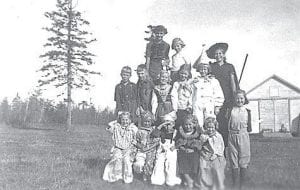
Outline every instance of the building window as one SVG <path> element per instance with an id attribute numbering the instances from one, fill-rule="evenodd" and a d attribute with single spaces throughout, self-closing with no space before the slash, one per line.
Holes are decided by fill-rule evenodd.
<path id="1" fill-rule="evenodd" d="M 270 85 L 269 90 L 270 97 L 278 97 L 279 95 L 279 88 L 275 86 L 271 86 Z"/>

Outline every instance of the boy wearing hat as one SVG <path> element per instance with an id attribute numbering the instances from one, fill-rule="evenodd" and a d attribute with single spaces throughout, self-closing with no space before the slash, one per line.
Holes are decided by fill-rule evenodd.
<path id="1" fill-rule="evenodd" d="M 136 114 L 135 114 L 137 107 L 137 101 L 136 103 L 137 97 L 137 88 L 135 84 L 130 81 L 131 74 L 132 72 L 130 67 L 125 65 L 122 69 L 120 74 L 122 79 L 120 83 L 116 85 L 115 90 L 114 99 L 116 103 L 116 108 L 115 110 L 116 116 L 119 111 L 126 111 L 130 112 L 134 122 L 136 121 Z"/>
<path id="2" fill-rule="evenodd" d="M 163 69 L 163 66 L 168 66 L 169 62 L 169 55 L 170 45 L 163 40 L 163 37 L 167 34 L 167 30 L 164 26 L 160 25 L 159 25 L 155 27 L 154 27 L 153 31 L 155 38 L 148 43 L 146 47 L 146 67 L 149 72 L 150 77 L 151 77 L 155 84 L 157 84 L 160 71 Z"/>

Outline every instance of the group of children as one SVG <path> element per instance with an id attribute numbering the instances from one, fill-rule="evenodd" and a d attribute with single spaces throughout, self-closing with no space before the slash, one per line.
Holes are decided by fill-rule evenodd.
<path id="1" fill-rule="evenodd" d="M 185 45 L 180 38 L 173 39 L 172 48 L 177 52 L 172 57 L 172 64 L 168 62 L 169 45 L 162 40 L 167 31 L 163 26 L 159 26 L 154 30 L 156 38 L 147 44 L 146 55 L 146 64 L 139 65 L 136 70 L 138 77 L 137 85 L 129 81 L 132 73 L 130 66 L 123 67 L 121 71 L 121 82 L 115 87 L 115 95 L 117 120 L 109 123 L 107 130 L 112 133 L 113 145 L 111 152 L 111 158 L 104 170 L 103 179 L 109 182 L 114 182 L 121 179 L 126 183 L 131 183 L 135 172 L 142 179 L 156 185 L 166 184 L 170 186 L 183 184 L 190 188 L 197 187 L 201 189 L 224 189 L 226 159 L 225 158 L 225 147 L 223 137 L 218 131 L 218 122 L 216 118 L 224 102 L 224 93 L 219 82 L 210 72 L 211 66 L 205 63 L 198 63 L 194 66 L 199 75 L 192 78 L 191 65 L 182 52 Z M 250 111 L 243 106 L 247 103 L 246 93 L 238 89 L 235 94 L 235 102 L 226 115 L 228 119 L 228 156 L 231 167 L 234 188 L 238 188 L 238 181 L 245 181 L 247 168 L 250 161 L 250 142 L 248 133 L 251 129 L 251 118 Z"/>

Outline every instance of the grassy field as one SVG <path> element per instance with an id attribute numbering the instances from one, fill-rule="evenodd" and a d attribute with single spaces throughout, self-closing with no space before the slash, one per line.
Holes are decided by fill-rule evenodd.
<path id="1" fill-rule="evenodd" d="M 13 128 L 0 124 L 0 189 L 7 189 L 16 190 L 20 189 L 29 190 L 37 189 L 41 190 L 52 189 L 73 189 L 77 190 L 102 189 L 142 190 L 155 189 L 159 190 L 164 189 L 184 189 L 180 187 L 169 188 L 165 186 L 153 186 L 135 179 L 132 184 L 124 184 L 121 182 L 110 184 L 102 180 L 103 169 L 109 158 L 110 140 L 110 135 L 104 130 L 105 126 L 98 127 L 94 126 L 76 126 L 74 132 L 68 133 L 62 130 L 52 129 L 21 129 Z M 300 189 L 300 138 L 276 138 L 252 136 L 252 162 L 249 171 L 250 180 L 247 184 L 247 189 Z M 225 171 L 228 177 L 225 184 L 230 184 L 229 171 Z"/>

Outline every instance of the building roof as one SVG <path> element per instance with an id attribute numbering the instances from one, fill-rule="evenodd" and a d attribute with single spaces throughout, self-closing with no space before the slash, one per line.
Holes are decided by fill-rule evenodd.
<path id="1" fill-rule="evenodd" d="M 271 76 L 260 83 L 253 88 L 248 91 L 247 94 L 248 94 L 253 91 L 260 87 L 261 86 L 268 81 L 272 79 L 273 79 L 292 89 L 298 93 L 300 93 L 300 88 L 292 84 L 278 76 L 274 74 L 274 75 Z"/>

